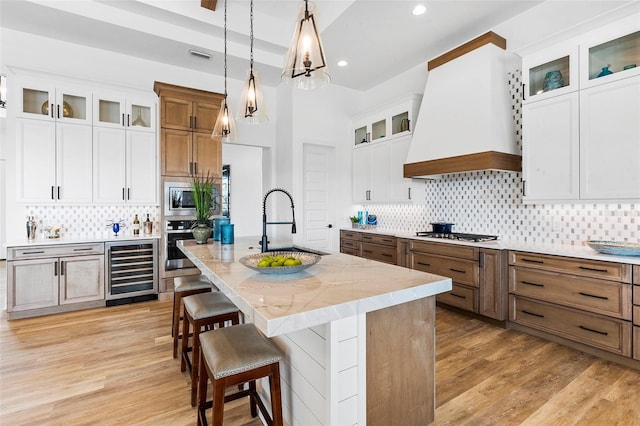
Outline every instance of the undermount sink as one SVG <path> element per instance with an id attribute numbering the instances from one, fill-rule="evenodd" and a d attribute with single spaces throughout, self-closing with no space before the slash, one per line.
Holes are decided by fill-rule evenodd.
<path id="1" fill-rule="evenodd" d="M 292 246 L 288 247 L 270 248 L 266 251 L 268 252 L 274 252 L 287 251 L 292 252 L 309 253 L 319 255 L 321 256 L 326 254 L 328 254 L 323 252 L 315 250 L 305 249 Z"/>

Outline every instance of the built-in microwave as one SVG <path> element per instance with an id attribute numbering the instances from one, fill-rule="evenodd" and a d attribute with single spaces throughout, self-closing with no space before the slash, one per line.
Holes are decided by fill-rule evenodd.
<path id="1" fill-rule="evenodd" d="M 164 216 L 196 216 L 193 190 L 190 182 L 165 182 L 164 187 Z M 218 201 L 215 205 L 215 210 L 212 211 L 213 215 L 221 215 L 220 190 L 220 184 L 216 183 L 213 186 L 212 197 Z"/>

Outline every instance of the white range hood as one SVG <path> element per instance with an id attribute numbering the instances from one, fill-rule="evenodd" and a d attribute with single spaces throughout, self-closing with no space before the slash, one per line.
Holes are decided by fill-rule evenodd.
<path id="1" fill-rule="evenodd" d="M 516 141 L 511 99 L 508 83 L 508 72 L 518 65 L 518 57 L 506 51 L 506 40 L 490 32 L 428 62 L 429 75 L 404 168 L 404 177 L 418 178 L 476 170 L 521 170 L 521 156 Z"/>

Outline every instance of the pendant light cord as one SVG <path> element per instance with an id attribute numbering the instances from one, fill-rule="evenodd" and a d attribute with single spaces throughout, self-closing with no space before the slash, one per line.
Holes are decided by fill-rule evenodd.
<path id="1" fill-rule="evenodd" d="M 225 0 L 224 3 L 224 89 L 225 105 L 226 107 L 227 91 L 227 0 Z"/>
<path id="2" fill-rule="evenodd" d="M 254 39 L 253 26 L 253 20 L 254 16 L 253 11 L 253 0 L 251 0 L 250 3 L 250 73 L 253 74 L 254 57 L 253 52 Z"/>

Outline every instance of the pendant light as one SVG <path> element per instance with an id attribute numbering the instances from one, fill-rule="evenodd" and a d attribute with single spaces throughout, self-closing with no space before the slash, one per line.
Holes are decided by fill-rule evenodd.
<path id="1" fill-rule="evenodd" d="M 243 106 L 243 111 L 238 110 L 237 119 L 247 123 L 254 124 L 267 123 L 269 120 L 267 114 L 263 96 L 259 79 L 253 68 L 254 63 L 253 54 L 253 44 L 254 40 L 253 31 L 253 0 L 250 0 L 250 68 L 245 86 L 243 92 L 241 105 Z"/>
<path id="2" fill-rule="evenodd" d="M 313 14 L 313 10 L 309 10 L 308 0 L 305 0 L 304 10 L 299 15 L 295 33 L 290 45 L 285 64 L 281 77 L 283 81 L 296 88 L 307 90 L 314 89 L 325 85 L 330 82 L 330 78 L 322 45 L 317 28 L 317 24 Z"/>
<path id="3" fill-rule="evenodd" d="M 237 134 L 233 117 L 229 111 L 227 89 L 227 0 L 225 0 L 224 3 L 224 97 L 221 103 L 221 107 L 213 129 L 212 137 L 221 137 L 223 142 L 232 142 L 236 140 Z"/>

